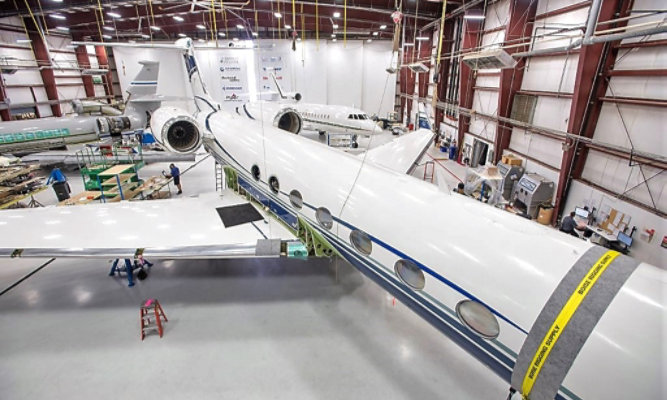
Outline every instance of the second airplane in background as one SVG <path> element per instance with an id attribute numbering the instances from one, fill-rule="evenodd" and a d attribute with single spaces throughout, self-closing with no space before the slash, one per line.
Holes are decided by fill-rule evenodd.
<path id="1" fill-rule="evenodd" d="M 279 97 L 278 101 L 256 101 L 247 103 L 236 109 L 237 114 L 246 116 L 251 119 L 257 119 L 272 124 L 280 129 L 298 134 L 303 130 L 309 130 L 316 131 L 320 134 L 339 135 L 351 135 L 354 148 L 358 146 L 357 140 L 358 136 L 371 136 L 384 132 L 364 111 L 352 107 L 310 103 L 299 103 L 302 97 L 300 93 L 287 93 L 283 91 L 275 76 L 271 74 L 278 91 Z"/>

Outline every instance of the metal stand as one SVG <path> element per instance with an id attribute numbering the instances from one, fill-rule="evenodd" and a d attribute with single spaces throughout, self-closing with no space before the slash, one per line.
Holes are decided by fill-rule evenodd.
<path id="1" fill-rule="evenodd" d="M 44 207 L 44 205 L 35 199 L 34 196 L 31 195 L 30 197 L 30 201 L 27 206 L 29 208 L 31 208 Z"/>
<path id="2" fill-rule="evenodd" d="M 109 273 L 109 276 L 114 276 L 117 272 L 120 277 L 121 272 L 125 272 L 128 280 L 128 287 L 134 286 L 133 271 L 142 267 L 136 258 L 133 263 L 130 259 L 124 258 L 125 266 L 118 266 L 120 259 L 115 259 L 112 265 L 112 267 Z M 150 268 L 154 265 L 147 260 L 142 258 L 142 263 Z"/>

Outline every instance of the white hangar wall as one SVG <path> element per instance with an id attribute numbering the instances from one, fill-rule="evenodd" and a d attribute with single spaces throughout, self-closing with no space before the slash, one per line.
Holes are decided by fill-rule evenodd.
<path id="1" fill-rule="evenodd" d="M 336 42 L 321 40 L 318 45 L 312 40 L 297 43 L 296 50 L 292 51 L 290 41 L 260 40 L 258 49 L 243 48 L 244 43 L 236 44 L 237 48 L 228 48 L 228 42 L 221 42 L 219 49 L 212 46 L 197 48 L 197 56 L 205 83 L 214 98 L 222 102 L 227 109 L 231 110 L 250 99 L 267 98 L 267 92 L 277 92 L 269 73 L 274 72 L 284 91 L 301 93 L 305 102 L 353 106 L 360 108 L 370 114 L 385 115 L 392 110 L 395 93 L 395 79 L 385 71 L 391 60 L 391 43 L 387 41 L 367 41 L 349 40 L 345 46 L 342 41 Z M 138 61 L 145 59 L 160 61 L 159 93 L 165 95 L 180 96 L 191 91 L 184 87 L 185 74 L 180 51 L 164 49 L 144 49 L 120 47 L 113 50 L 120 85 L 124 90 L 140 68 Z"/>

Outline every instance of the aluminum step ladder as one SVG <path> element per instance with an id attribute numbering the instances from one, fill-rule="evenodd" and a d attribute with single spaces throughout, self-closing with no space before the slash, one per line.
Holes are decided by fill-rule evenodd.
<path id="1" fill-rule="evenodd" d="M 222 165 L 217 162 L 215 162 L 215 174 L 216 188 L 216 192 L 222 192 L 225 188 L 225 175 L 224 170 Z"/>

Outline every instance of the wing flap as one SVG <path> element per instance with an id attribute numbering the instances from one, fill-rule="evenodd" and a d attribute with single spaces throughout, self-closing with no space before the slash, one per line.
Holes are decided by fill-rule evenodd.
<path id="1" fill-rule="evenodd" d="M 277 256 L 280 251 L 281 240 L 295 240 L 294 234 L 257 207 L 257 211 L 264 217 L 264 221 L 243 223 L 232 227 L 225 227 L 215 208 L 221 207 L 248 204 L 247 200 L 230 190 L 226 190 L 221 198 L 217 193 L 193 198 L 94 204 L 82 206 L 52 207 L 18 210 L 6 210 L 0 213 L 0 257 L 15 257 L 112 258 L 132 258 L 140 255 L 155 258 L 228 258 Z"/>
<path id="2" fill-rule="evenodd" d="M 365 160 L 401 173 L 410 173 L 415 167 L 432 142 L 434 134 L 430 130 L 424 129 L 419 130 L 403 135 L 395 139 L 390 142 L 369 150 L 365 153 L 357 156 Z"/>

